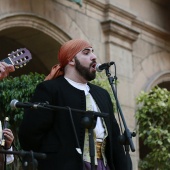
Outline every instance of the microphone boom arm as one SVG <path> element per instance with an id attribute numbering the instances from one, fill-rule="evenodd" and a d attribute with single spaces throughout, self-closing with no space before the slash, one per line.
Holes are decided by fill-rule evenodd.
<path id="1" fill-rule="evenodd" d="M 15 109 L 16 108 L 24 108 L 39 109 L 46 109 L 56 111 L 60 109 L 63 110 L 67 110 L 71 109 L 71 111 L 73 111 L 85 114 L 90 115 L 101 117 L 108 117 L 109 115 L 110 114 L 102 112 L 88 111 L 82 110 L 71 108 L 67 107 L 69 106 L 63 107 L 59 106 L 49 105 L 48 102 L 44 103 L 36 103 L 24 102 L 24 103 L 17 101 L 19 100 L 13 99 L 10 103 L 11 108 Z"/>

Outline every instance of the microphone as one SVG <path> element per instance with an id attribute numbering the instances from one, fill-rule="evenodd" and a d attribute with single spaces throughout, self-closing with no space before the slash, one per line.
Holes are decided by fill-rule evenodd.
<path id="1" fill-rule="evenodd" d="M 112 65 L 115 63 L 113 61 L 111 62 L 101 64 L 97 64 L 96 67 L 96 71 L 100 72 L 105 69 L 107 69 Z"/>
<path id="2" fill-rule="evenodd" d="M 26 103 L 19 102 L 18 100 L 14 99 L 10 102 L 10 106 L 12 109 L 21 108 L 35 108 L 35 109 L 39 107 L 39 104 L 29 103 L 28 102 Z"/>

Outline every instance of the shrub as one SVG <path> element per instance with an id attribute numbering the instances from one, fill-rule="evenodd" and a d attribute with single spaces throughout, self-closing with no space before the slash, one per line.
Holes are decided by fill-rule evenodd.
<path id="1" fill-rule="evenodd" d="M 137 120 L 139 137 L 143 140 L 145 146 L 146 145 L 150 150 L 150 151 L 143 160 L 140 161 L 139 166 L 142 170 L 146 169 L 159 170 L 169 170 L 170 168 L 170 163 L 169 165 L 170 157 L 170 122 L 169 124 L 170 118 L 170 92 L 166 89 L 162 89 L 158 87 L 154 88 L 148 92 L 141 92 L 137 99 L 138 108 L 136 114 L 136 118 Z"/>
<path id="2" fill-rule="evenodd" d="M 5 118 L 5 117 L 9 117 L 9 127 L 13 132 L 15 138 L 14 143 L 14 148 L 15 146 L 17 151 L 20 150 L 20 147 L 18 139 L 18 128 L 23 116 L 23 109 L 11 109 L 10 104 L 11 100 L 16 99 L 21 102 L 28 102 L 34 91 L 37 84 L 41 82 L 44 78 L 46 76 L 36 73 L 31 73 L 28 75 L 23 75 L 19 77 L 14 77 L 16 78 L 10 77 L 6 78 L 1 81 L 0 82 L 0 120 L 2 121 L 2 125 Z M 14 169 L 18 170 L 21 165 L 20 166 L 20 162 L 17 155 L 16 157 L 15 155 L 15 160 L 14 164 L 10 164 L 7 168 L 10 169 Z"/>

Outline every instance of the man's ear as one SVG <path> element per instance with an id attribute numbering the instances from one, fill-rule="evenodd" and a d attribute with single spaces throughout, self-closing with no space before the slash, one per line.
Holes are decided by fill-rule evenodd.
<path id="1" fill-rule="evenodd" d="M 75 59 L 73 58 L 74 59 L 70 60 L 68 64 L 73 65 L 75 65 Z"/>

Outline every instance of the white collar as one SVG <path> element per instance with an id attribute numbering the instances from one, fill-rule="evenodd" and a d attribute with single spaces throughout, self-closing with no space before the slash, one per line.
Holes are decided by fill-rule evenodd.
<path id="1" fill-rule="evenodd" d="M 66 77 L 64 77 L 72 86 L 80 90 L 83 90 L 85 93 L 86 96 L 89 92 L 90 88 L 87 84 L 86 82 L 85 84 L 76 82 Z"/>

